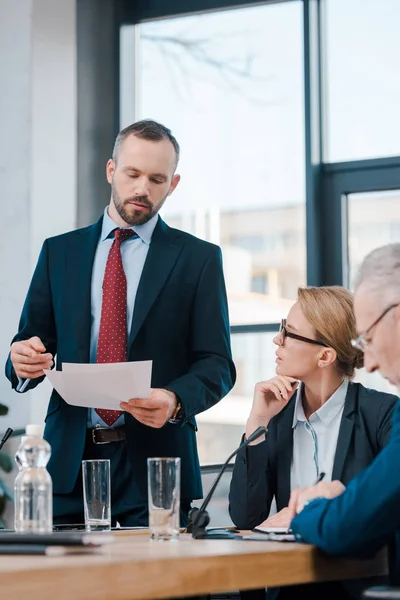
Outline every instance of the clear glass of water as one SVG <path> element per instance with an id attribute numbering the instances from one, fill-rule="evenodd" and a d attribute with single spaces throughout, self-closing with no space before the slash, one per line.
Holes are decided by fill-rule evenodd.
<path id="1" fill-rule="evenodd" d="M 111 493 L 110 470 L 110 460 L 106 459 L 100 459 L 96 460 L 82 460 L 82 467 L 84 507 L 85 525 L 87 531 L 102 531 L 111 530 Z"/>
<path id="2" fill-rule="evenodd" d="M 177 539 L 179 535 L 180 519 L 180 458 L 162 458 L 156 457 L 147 459 L 148 473 L 148 496 L 149 518 L 150 538 L 156 540 L 173 540 Z"/>

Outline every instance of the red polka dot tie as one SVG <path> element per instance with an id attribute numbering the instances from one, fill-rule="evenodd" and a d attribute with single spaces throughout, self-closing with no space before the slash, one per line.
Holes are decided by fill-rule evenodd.
<path id="1" fill-rule="evenodd" d="M 127 285 L 121 255 L 121 243 L 136 233 L 130 229 L 116 229 L 114 233 L 115 238 L 108 255 L 103 282 L 102 304 L 96 362 L 102 363 L 124 362 L 127 358 Z M 115 410 L 95 409 L 97 413 L 109 427 L 116 421 L 123 411 Z"/>

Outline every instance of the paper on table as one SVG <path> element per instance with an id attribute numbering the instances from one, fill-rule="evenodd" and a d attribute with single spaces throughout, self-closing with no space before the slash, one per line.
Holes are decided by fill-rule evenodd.
<path id="1" fill-rule="evenodd" d="M 56 371 L 44 370 L 45 374 L 54 387 L 66 402 L 72 405 L 92 408 L 115 409 L 120 410 L 120 402 L 136 397 L 146 398 L 150 396 L 152 361 L 136 361 L 138 362 L 78 364 L 68 363 L 63 363 L 63 371 Z"/>
<path id="2" fill-rule="evenodd" d="M 255 528 L 254 527 L 253 531 L 269 534 L 270 533 L 278 533 L 287 534 L 291 533 L 291 529 L 287 527 L 263 527 L 259 526 Z"/>
<path id="3" fill-rule="evenodd" d="M 287 542 L 295 542 L 296 540 L 295 535 L 288 533 L 284 534 L 271 532 L 272 533 L 258 533 L 254 529 L 253 532 L 248 535 L 243 535 L 242 538 L 243 540 L 252 541 L 264 541 Z"/>

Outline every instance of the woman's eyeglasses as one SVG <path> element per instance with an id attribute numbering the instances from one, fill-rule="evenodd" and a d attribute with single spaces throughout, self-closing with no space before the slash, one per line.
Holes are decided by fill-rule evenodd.
<path id="1" fill-rule="evenodd" d="M 325 347 L 330 347 L 326 343 L 308 338 L 300 335 L 295 334 L 291 332 L 287 331 L 286 324 L 286 319 L 282 319 L 280 327 L 279 333 L 281 337 L 281 345 L 283 346 L 286 337 L 292 338 L 297 340 L 316 345 L 324 346 Z"/>

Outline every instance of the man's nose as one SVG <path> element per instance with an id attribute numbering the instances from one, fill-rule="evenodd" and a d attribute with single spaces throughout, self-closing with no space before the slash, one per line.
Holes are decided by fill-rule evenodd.
<path id="1" fill-rule="evenodd" d="M 138 196 L 146 196 L 146 198 L 149 194 L 149 182 L 147 178 L 145 177 L 141 177 L 136 180 L 135 190 L 135 194 Z"/>

